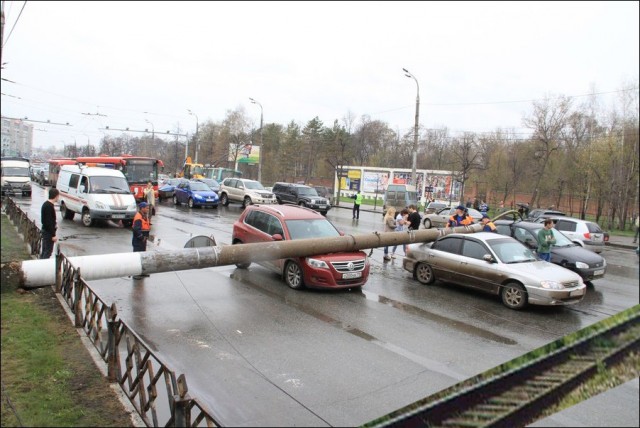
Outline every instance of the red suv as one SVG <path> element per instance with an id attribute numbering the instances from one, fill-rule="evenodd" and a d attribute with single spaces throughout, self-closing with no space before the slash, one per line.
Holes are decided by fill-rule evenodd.
<path id="1" fill-rule="evenodd" d="M 233 226 L 232 243 L 237 244 L 326 237 L 337 237 L 342 235 L 331 222 L 319 213 L 308 208 L 291 205 L 248 205 Z M 324 254 L 310 257 L 302 257 L 256 262 L 259 264 L 282 275 L 288 286 L 294 289 L 300 289 L 306 286 L 312 288 L 358 288 L 363 286 L 368 279 L 370 267 L 367 255 L 361 251 Z M 248 268 L 251 263 L 237 264 L 237 268 Z"/>

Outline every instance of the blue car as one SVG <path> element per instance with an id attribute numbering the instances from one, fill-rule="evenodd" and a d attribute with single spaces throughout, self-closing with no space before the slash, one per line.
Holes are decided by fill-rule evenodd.
<path id="1" fill-rule="evenodd" d="M 219 199 L 217 194 L 203 182 L 192 180 L 180 182 L 175 188 L 173 199 L 174 205 L 179 205 L 185 203 L 191 208 L 198 206 L 205 207 L 210 207 L 217 208 L 219 203 Z"/>
<path id="2" fill-rule="evenodd" d="M 164 199 L 172 199 L 174 195 L 174 191 L 176 186 L 181 182 L 189 181 L 183 178 L 171 178 L 164 182 L 158 189 L 158 198 L 160 202 Z"/>

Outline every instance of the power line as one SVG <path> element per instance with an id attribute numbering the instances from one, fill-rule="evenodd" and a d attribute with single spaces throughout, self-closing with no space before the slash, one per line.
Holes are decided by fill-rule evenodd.
<path id="1" fill-rule="evenodd" d="M 15 27 L 19 20 L 24 9 L 26 5 L 27 1 L 25 1 L 20 11 L 18 16 L 11 29 L 9 33 L 2 46 L 5 47 Z"/>

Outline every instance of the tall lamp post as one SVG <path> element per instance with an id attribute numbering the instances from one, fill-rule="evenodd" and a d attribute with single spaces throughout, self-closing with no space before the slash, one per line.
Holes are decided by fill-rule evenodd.
<path id="1" fill-rule="evenodd" d="M 263 145 L 263 108 L 260 102 L 257 101 L 252 98 L 249 98 L 252 103 L 255 104 L 259 105 L 260 109 L 261 109 L 260 124 L 260 149 L 258 169 L 258 181 L 262 183 L 261 175 L 262 163 L 262 159 L 264 154 Z"/>
<path id="2" fill-rule="evenodd" d="M 190 110 L 188 110 L 188 114 L 195 116 L 196 120 L 196 131 L 195 136 L 196 144 L 195 159 L 195 163 L 198 163 L 199 142 L 198 137 L 199 125 L 198 116 Z M 185 151 L 185 160 L 187 156 L 187 149 Z M 188 141 L 187 143 L 187 147 L 188 149 Z"/>
<path id="3" fill-rule="evenodd" d="M 152 151 L 153 151 L 155 139 L 155 135 L 154 124 L 150 121 L 147 119 L 144 120 L 152 126 Z M 149 152 L 148 149 L 147 152 Z"/>
<path id="4" fill-rule="evenodd" d="M 414 141 L 412 153 L 412 174 L 411 179 L 413 185 L 417 185 L 416 169 L 417 159 L 418 134 L 419 120 L 419 85 L 417 80 L 415 76 L 406 69 L 401 69 L 405 72 L 405 76 L 411 78 L 415 81 L 417 88 L 416 105 L 415 114 L 414 137 Z"/>

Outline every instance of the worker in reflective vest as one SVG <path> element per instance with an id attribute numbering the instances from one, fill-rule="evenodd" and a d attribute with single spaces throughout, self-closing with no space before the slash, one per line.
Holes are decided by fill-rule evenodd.
<path id="1" fill-rule="evenodd" d="M 456 208 L 456 214 L 450 216 L 447 226 L 447 228 L 451 227 L 466 226 L 473 224 L 473 220 L 468 214 L 464 206 L 459 204 Z"/>
<path id="2" fill-rule="evenodd" d="M 133 232 L 132 243 L 134 252 L 142 252 L 146 251 L 146 245 L 148 237 L 149 237 L 150 225 L 148 214 L 149 207 L 147 202 L 141 202 L 139 205 L 139 210 L 134 217 L 132 231 Z"/>
<path id="3" fill-rule="evenodd" d="M 353 219 L 359 219 L 360 206 L 364 197 L 362 195 L 359 189 L 357 193 L 357 194 L 353 196 L 355 200 L 353 208 Z"/>

